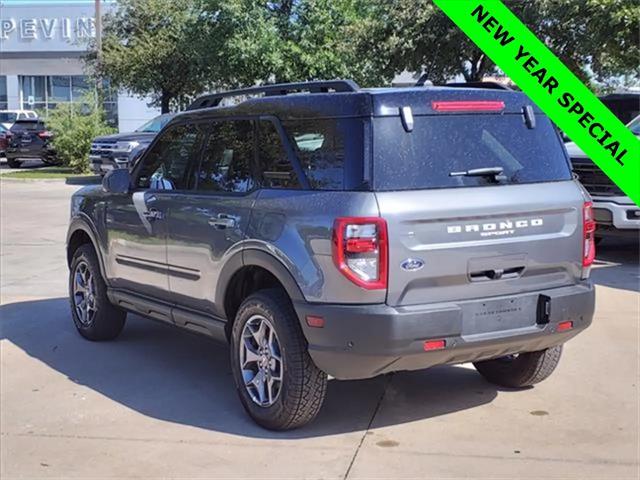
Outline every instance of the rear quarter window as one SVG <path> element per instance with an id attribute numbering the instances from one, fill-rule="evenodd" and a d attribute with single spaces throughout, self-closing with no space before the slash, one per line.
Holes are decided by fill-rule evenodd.
<path id="1" fill-rule="evenodd" d="M 520 114 L 503 114 L 499 115 L 436 115 L 415 117 L 413 132 L 405 131 L 399 118 L 393 116 L 374 119 L 374 185 L 377 190 L 398 190 L 481 186 L 496 185 L 490 177 L 449 176 L 451 172 L 458 172 L 487 167 L 502 167 L 506 178 L 501 184 L 516 184 L 571 180 L 571 172 L 559 138 L 548 118 L 538 114 L 535 128 L 528 128 Z"/>
<path id="2" fill-rule="evenodd" d="M 355 188 L 361 182 L 363 155 L 363 128 L 364 120 L 355 118 L 339 119 L 319 119 L 288 121 L 282 122 L 290 143 L 313 190 L 342 190 Z"/>

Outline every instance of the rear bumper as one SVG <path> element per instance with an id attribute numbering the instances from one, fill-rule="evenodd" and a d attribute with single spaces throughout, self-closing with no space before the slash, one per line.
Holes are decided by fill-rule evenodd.
<path id="1" fill-rule="evenodd" d="M 605 233 L 612 228 L 619 230 L 640 230 L 640 207 L 636 206 L 628 197 L 613 197 L 604 199 L 596 197 L 593 200 L 594 211 L 598 225 L 604 227 L 595 233 Z"/>
<path id="2" fill-rule="evenodd" d="M 309 345 L 310 355 L 320 369 L 339 379 L 367 378 L 394 371 L 423 369 L 431 366 L 483 360 L 520 352 L 535 351 L 564 343 L 590 325 L 594 313 L 595 295 L 593 286 L 588 281 L 577 285 L 524 294 L 452 303 L 443 303 L 402 307 L 390 307 L 386 305 L 346 305 L 295 303 L 294 305 Z M 531 319 L 516 327 L 500 324 L 501 313 L 488 317 L 482 310 L 483 302 L 521 300 L 528 305 L 536 305 L 541 295 L 548 297 L 549 308 L 548 323 L 542 323 L 535 311 L 523 311 L 522 314 Z M 425 352 L 424 341 L 443 338 L 447 343 L 444 349 Z M 307 325 L 305 319 L 307 315 L 322 316 L 325 321 L 324 328 L 312 328 Z M 478 330 L 479 322 L 471 312 L 481 312 L 482 321 L 492 322 L 487 331 Z M 573 329 L 557 333 L 557 324 L 569 320 L 573 322 Z"/>

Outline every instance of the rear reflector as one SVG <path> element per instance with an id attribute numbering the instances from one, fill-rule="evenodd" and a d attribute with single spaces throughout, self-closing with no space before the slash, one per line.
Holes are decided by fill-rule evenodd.
<path id="1" fill-rule="evenodd" d="M 504 110 L 505 106 L 504 101 L 432 101 L 431 103 L 433 110 L 443 112 L 479 111 L 499 111 Z"/>
<path id="2" fill-rule="evenodd" d="M 309 327 L 318 328 L 323 328 L 324 326 L 324 318 L 319 316 L 306 316 L 306 322 Z"/>
<path id="3" fill-rule="evenodd" d="M 429 340 L 424 342 L 424 350 L 426 351 L 430 351 L 435 350 L 444 349 L 446 345 L 446 341 L 444 340 Z"/>
<path id="4" fill-rule="evenodd" d="M 567 321 L 559 323 L 556 329 L 557 332 L 561 332 L 569 330 L 573 328 L 573 322 L 571 321 Z"/>

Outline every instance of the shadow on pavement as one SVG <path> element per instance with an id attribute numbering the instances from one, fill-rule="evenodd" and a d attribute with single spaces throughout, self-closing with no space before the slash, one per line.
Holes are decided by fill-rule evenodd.
<path id="1" fill-rule="evenodd" d="M 244 412 L 235 391 L 229 365 L 227 347 L 170 326 L 146 320 L 130 314 L 126 327 L 118 340 L 103 343 L 86 341 L 77 334 L 70 318 L 68 302 L 65 298 L 51 299 L 13 303 L 0 306 L 0 337 L 9 341 L 30 355 L 71 379 L 145 415 L 167 421 L 248 437 L 290 439 L 330 435 L 366 429 L 390 379 L 385 399 L 394 403 L 392 420 L 376 419 L 376 427 L 385 426 L 385 422 L 396 424 L 435 417 L 489 403 L 497 396 L 497 389 L 486 382 L 475 371 L 460 367 L 438 367 L 423 371 L 396 373 L 391 379 L 385 377 L 356 381 L 330 381 L 326 400 L 320 415 L 313 424 L 295 431 L 280 433 L 264 430 L 254 424 Z"/>
<path id="2" fill-rule="evenodd" d="M 597 256 L 596 261 L 591 273 L 591 278 L 596 285 L 601 285 L 614 288 L 640 292 L 640 241 L 631 239 L 627 239 L 607 238 L 596 248 Z"/>

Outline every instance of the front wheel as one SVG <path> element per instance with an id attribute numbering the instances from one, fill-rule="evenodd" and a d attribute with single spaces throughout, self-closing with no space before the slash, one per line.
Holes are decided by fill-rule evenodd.
<path id="1" fill-rule="evenodd" d="M 102 277 L 98 259 L 92 245 L 84 244 L 77 249 L 74 253 L 70 269 L 69 288 L 70 304 L 74 323 L 79 333 L 84 337 L 92 341 L 111 340 L 118 336 L 124 327 L 127 313 L 111 304 L 107 296 L 107 287 Z"/>
<path id="2" fill-rule="evenodd" d="M 477 370 L 484 378 L 490 382 L 501 386 L 513 388 L 519 388 L 531 386 L 544 380 L 550 376 L 558 365 L 562 351 L 562 344 L 540 351 L 523 353 L 480 362 L 475 362 L 474 365 Z"/>
<path id="3" fill-rule="evenodd" d="M 297 317 L 289 299 L 283 291 L 270 289 L 251 294 L 240 306 L 232 329 L 230 354 L 232 372 L 240 400 L 248 413 L 259 425 L 271 430 L 288 430 L 302 426 L 313 420 L 320 410 L 326 393 L 327 375 L 316 366 L 311 358 Z"/>

